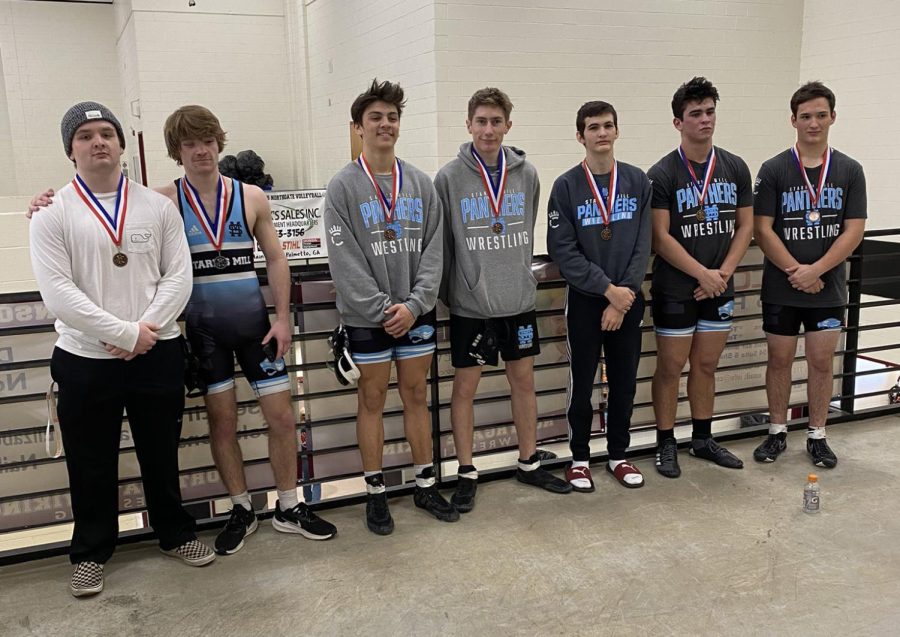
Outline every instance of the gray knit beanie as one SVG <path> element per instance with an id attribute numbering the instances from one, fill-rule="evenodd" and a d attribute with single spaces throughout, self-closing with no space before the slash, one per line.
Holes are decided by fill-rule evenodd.
<path id="1" fill-rule="evenodd" d="M 72 151 L 72 140 L 79 127 L 88 122 L 95 120 L 101 120 L 106 121 L 113 125 L 117 132 L 120 144 L 124 151 L 125 145 L 125 139 L 123 130 L 120 123 L 110 110 L 101 104 L 90 101 L 85 101 L 72 106 L 63 117 L 61 124 L 61 132 L 66 156 L 70 158 Z"/>

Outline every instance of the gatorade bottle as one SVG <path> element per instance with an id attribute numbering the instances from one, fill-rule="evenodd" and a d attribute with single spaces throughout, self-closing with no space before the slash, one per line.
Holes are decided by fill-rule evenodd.
<path id="1" fill-rule="evenodd" d="M 809 474 L 807 483 L 804 489 L 803 502 L 803 510 L 807 513 L 818 513 L 820 509 L 820 488 L 816 474 Z"/>

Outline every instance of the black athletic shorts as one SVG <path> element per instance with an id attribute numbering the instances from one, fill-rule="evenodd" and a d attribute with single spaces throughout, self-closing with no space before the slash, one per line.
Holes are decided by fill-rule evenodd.
<path id="1" fill-rule="evenodd" d="M 408 332 L 400 338 L 391 337 L 382 327 L 373 328 L 345 326 L 349 338 L 351 358 L 356 365 L 379 363 L 418 357 L 432 354 L 436 348 L 436 312 L 434 309 L 419 317 Z"/>
<path id="2" fill-rule="evenodd" d="M 478 366 L 478 361 L 470 355 L 474 339 L 480 334 L 484 334 L 486 329 L 492 329 L 497 339 L 497 348 L 485 357 L 486 364 L 496 366 L 499 362 L 498 354 L 506 361 L 520 360 L 540 353 L 539 337 L 535 311 L 533 310 L 514 316 L 486 319 L 477 319 L 450 314 L 451 361 L 454 368 L 460 368 Z"/>
<path id="3" fill-rule="evenodd" d="M 267 313 L 263 310 L 251 321 L 224 320 L 218 323 L 210 321 L 198 313 L 186 313 L 186 334 L 194 354 L 199 360 L 199 373 L 208 388 L 208 394 L 215 394 L 234 388 L 235 357 L 254 393 L 258 397 L 290 390 L 291 388 L 284 357 L 269 361 L 262 347 L 262 340 L 271 328 Z"/>
<path id="4" fill-rule="evenodd" d="M 676 299 L 660 294 L 655 294 L 651 301 L 653 323 L 656 334 L 660 336 L 690 336 L 695 332 L 727 332 L 731 330 L 734 307 L 734 296 L 723 296 L 698 301 L 694 299 Z"/>
<path id="5" fill-rule="evenodd" d="M 763 328 L 764 332 L 776 335 L 791 336 L 799 336 L 801 324 L 805 333 L 832 330 L 840 330 L 844 322 L 845 307 L 809 308 L 763 303 Z"/>

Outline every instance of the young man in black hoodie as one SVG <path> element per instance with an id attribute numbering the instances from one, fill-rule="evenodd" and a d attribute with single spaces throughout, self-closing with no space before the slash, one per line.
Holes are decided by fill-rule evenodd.
<path id="1" fill-rule="evenodd" d="M 516 427 L 519 450 L 517 479 L 559 494 L 572 491 L 568 484 L 541 468 L 536 448 L 537 403 L 534 391 L 533 360 L 539 349 L 535 304 L 536 281 L 531 272 L 533 237 L 539 194 L 538 175 L 521 150 L 501 144 L 510 128 L 512 104 L 506 94 L 494 87 L 478 90 L 469 101 L 466 126 L 473 139 L 461 145 L 458 157 L 442 168 L 434 180 L 444 213 L 445 258 L 442 296 L 450 310 L 451 355 L 455 373 L 451 403 L 451 418 L 459 465 L 459 477 L 452 501 L 461 513 L 473 509 L 478 476 L 473 460 L 474 399 L 484 364 L 497 365 L 502 355 L 510 388 L 513 419 Z"/>
<path id="2" fill-rule="evenodd" d="M 576 138 L 585 148 L 585 159 L 555 180 L 548 206 L 548 250 L 568 284 L 566 302 L 567 346 L 570 363 L 570 380 L 567 413 L 573 462 L 565 477 L 577 492 L 593 492 L 595 487 L 589 467 L 593 385 L 602 351 L 606 364 L 609 386 L 607 430 L 608 470 L 624 487 L 638 488 L 644 485 L 642 473 L 624 458 L 631 439 L 629 431 L 641 348 L 641 328 L 645 305 L 641 289 L 649 258 L 651 233 L 651 184 L 642 170 L 614 159 L 614 144 L 619 134 L 617 114 L 613 106 L 603 101 L 586 102 L 576 114 Z"/>
<path id="3" fill-rule="evenodd" d="M 656 253 L 651 284 L 652 308 L 657 345 L 657 366 L 652 383 L 653 404 L 657 423 L 657 471 L 670 479 L 680 476 L 674 432 L 680 377 L 687 361 L 691 361 L 687 387 L 693 426 L 690 454 L 728 468 L 741 469 L 744 463 L 712 438 L 711 430 L 715 393 L 715 370 L 731 329 L 734 304 L 733 274 L 749 246 L 753 225 L 752 186 L 748 167 L 741 158 L 713 145 L 718 91 L 706 78 L 696 77 L 678 88 L 672 99 L 673 124 L 680 134 L 680 146 L 662 158 L 647 172 L 653 184 L 653 246 Z"/>

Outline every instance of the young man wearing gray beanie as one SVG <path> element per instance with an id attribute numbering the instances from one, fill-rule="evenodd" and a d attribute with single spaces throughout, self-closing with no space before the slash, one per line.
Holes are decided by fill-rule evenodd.
<path id="1" fill-rule="evenodd" d="M 123 410 L 127 411 L 151 523 L 159 538 L 161 551 L 194 567 L 210 563 L 216 555 L 196 539 L 191 516 L 182 508 L 178 472 L 178 446 L 184 402 L 183 393 L 184 355 L 177 319 L 191 294 L 191 259 L 178 212 L 168 199 L 124 177 L 119 164 L 125 141 L 121 124 L 104 105 L 85 101 L 70 108 L 60 124 L 64 150 L 77 169 L 75 178 L 58 192 L 53 203 L 31 221 L 30 234 L 32 266 L 44 303 L 57 318 L 55 326 L 59 336 L 51 360 L 51 376 L 59 386 L 58 411 L 68 470 L 74 522 L 69 558 L 75 566 L 69 590 L 76 596 L 94 595 L 103 589 L 103 565 L 113 554 L 118 532 L 118 464 Z"/>

